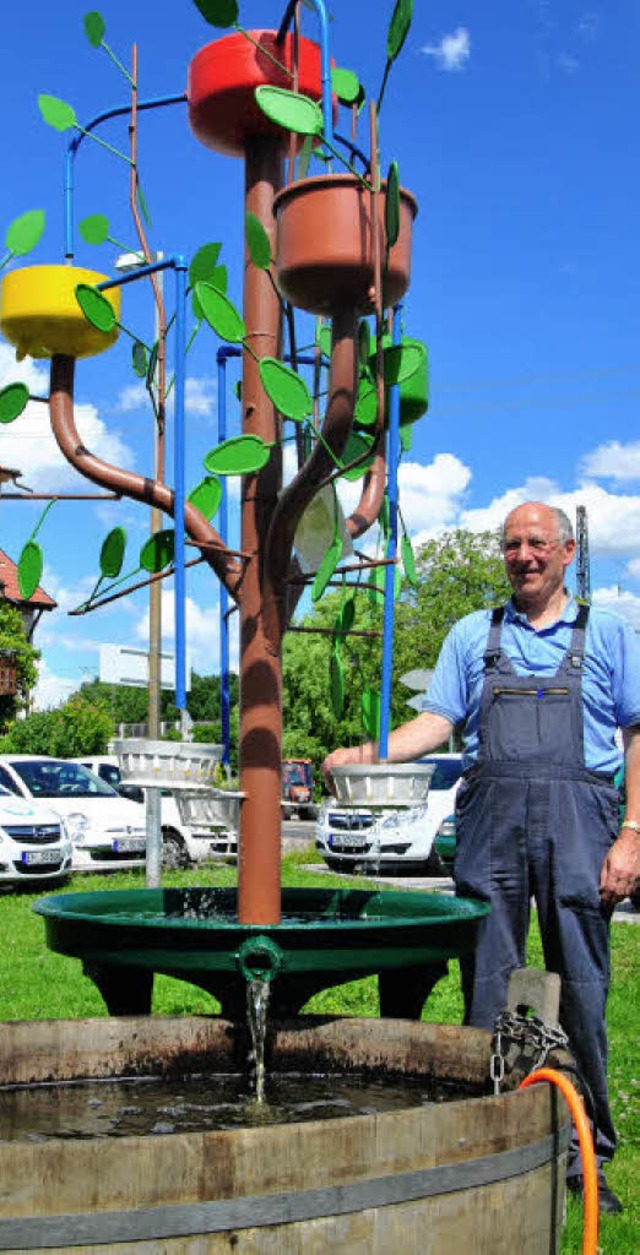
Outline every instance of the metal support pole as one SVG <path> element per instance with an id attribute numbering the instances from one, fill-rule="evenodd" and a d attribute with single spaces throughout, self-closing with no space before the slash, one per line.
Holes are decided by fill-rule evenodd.
<path id="1" fill-rule="evenodd" d="M 381 760 L 386 760 L 388 752 L 388 741 L 390 725 L 392 670 L 393 661 L 395 570 L 394 561 L 397 555 L 398 469 L 400 450 L 399 425 L 400 413 L 400 387 L 395 383 L 389 391 L 388 475 L 387 490 L 389 509 L 390 535 L 386 554 L 389 564 L 385 570 L 385 588 L 383 626 L 383 642 L 381 692 L 381 720 L 379 744 L 379 755 Z M 401 305 L 395 305 L 393 313 L 393 328 L 392 341 L 395 346 L 401 341 Z"/>

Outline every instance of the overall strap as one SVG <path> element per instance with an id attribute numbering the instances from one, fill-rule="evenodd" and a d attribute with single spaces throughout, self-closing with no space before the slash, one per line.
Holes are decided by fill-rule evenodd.
<path id="1" fill-rule="evenodd" d="M 589 617 L 590 607 L 586 604 L 580 604 L 573 628 L 571 640 L 567 654 L 567 660 L 570 666 L 574 668 L 581 668 L 583 663 L 584 657 L 586 629 Z"/>
<path id="2" fill-rule="evenodd" d="M 484 655 L 484 668 L 485 672 L 493 668 L 496 664 L 501 651 L 500 644 L 503 620 L 505 611 L 505 606 L 501 605 L 492 610 L 489 634 Z"/>

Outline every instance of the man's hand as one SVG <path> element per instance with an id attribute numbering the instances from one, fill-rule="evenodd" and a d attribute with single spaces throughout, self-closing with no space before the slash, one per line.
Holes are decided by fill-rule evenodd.
<path id="1" fill-rule="evenodd" d="M 331 793 L 335 792 L 334 783 L 331 773 L 333 767 L 340 767 L 363 763 L 372 760 L 364 755 L 368 747 L 357 747 L 336 749 L 325 758 L 322 767 L 326 786 Z"/>
<path id="2" fill-rule="evenodd" d="M 610 906 L 615 906 L 635 890 L 640 874 L 640 837 L 633 829 L 622 828 L 619 836 L 608 852 L 603 864 L 600 879 L 600 894 L 603 904 Z"/>

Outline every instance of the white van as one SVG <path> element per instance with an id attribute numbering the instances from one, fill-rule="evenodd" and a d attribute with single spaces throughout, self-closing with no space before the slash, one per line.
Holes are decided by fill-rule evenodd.
<path id="1" fill-rule="evenodd" d="M 16 795 L 31 801 L 44 801 L 62 818 L 73 848 L 72 870 L 85 872 L 137 868 L 145 865 L 146 835 L 143 810 L 139 804 L 121 797 L 111 786 L 75 761 L 42 755 L 8 754 L 0 756 L 0 784 Z"/>

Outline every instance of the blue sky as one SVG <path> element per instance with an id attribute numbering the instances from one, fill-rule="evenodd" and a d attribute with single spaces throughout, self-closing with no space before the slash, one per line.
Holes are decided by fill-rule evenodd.
<path id="1" fill-rule="evenodd" d="M 380 122 L 383 164 L 397 158 L 402 180 L 418 199 L 411 288 L 405 302 L 405 330 L 429 343 L 432 402 L 400 474 L 404 518 L 418 541 L 448 526 L 494 527 L 512 505 L 534 496 L 564 507 L 573 517 L 578 503 L 587 506 L 594 596 L 640 624 L 639 252 L 637 230 L 640 9 L 634 1 L 494 0 L 492 4 L 416 0 L 412 29 L 388 86 Z M 43 124 L 36 106 L 39 91 L 71 102 L 81 122 L 127 101 L 127 84 L 105 54 L 89 47 L 81 24 L 86 4 L 47 5 L 35 0 L 29 6 L 9 5 L 3 15 L 3 72 L 0 78 L 0 237 L 12 219 L 29 208 L 46 209 L 47 230 L 30 263 L 63 261 L 63 138 Z M 50 704 L 97 672 L 99 643 L 145 643 L 148 599 L 143 592 L 82 619 L 67 616 L 95 581 L 100 544 L 110 527 L 124 523 L 134 554 L 148 532 L 147 512 L 134 504 L 68 503 L 53 507 L 38 537 L 45 552 L 44 586 L 61 607 L 41 621 L 36 640 L 44 655 L 38 701 Z M 222 240 L 232 294 L 240 300 L 243 208 L 241 162 L 206 151 L 190 134 L 183 105 L 145 115 L 140 130 L 140 168 L 152 218 L 151 247 L 188 256 L 208 240 Z M 102 4 L 108 45 L 127 66 L 133 41 L 138 44 L 141 99 L 183 91 L 191 56 L 217 35 L 189 0 L 159 6 L 149 0 Z M 87 444 L 107 460 L 149 471 L 152 419 L 128 364 L 128 345 L 122 342 L 107 354 L 77 367 L 78 423 Z M 358 74 L 371 96 L 378 94 L 391 1 L 347 0 L 329 5 L 332 57 Z M 86 486 L 56 455 L 39 406 L 0 431 L 0 464 L 18 468 L 33 491 L 83 491 Z M 136 244 L 128 213 L 125 164 L 85 141 L 77 167 L 77 217 L 107 213 L 113 236 L 130 248 Z M 188 362 L 188 486 L 198 482 L 203 454 L 216 443 L 216 341 L 202 334 Z M 208 573 L 198 570 L 188 580 L 187 627 L 192 663 L 204 673 L 218 670 L 217 584 Z M 15 561 L 35 525 L 41 506 L 2 501 L 0 544 Z M 17 369 L 11 348 L 0 340 L 0 383 L 23 377 L 37 394 L 47 390 L 47 365 L 25 362 Z M 242 0 L 239 20 L 249 29 L 278 26 L 284 6 L 269 0 Z M 117 248 L 80 246 L 77 263 L 111 271 Z M 141 296 L 128 295 L 122 317 L 127 326 L 153 316 Z M 172 647 L 172 588 L 167 580 L 164 616 L 166 648 Z M 100 133 L 109 142 L 126 150 L 126 130 L 115 123 Z M 316 18 L 305 10 L 302 30 L 313 38 Z"/>

